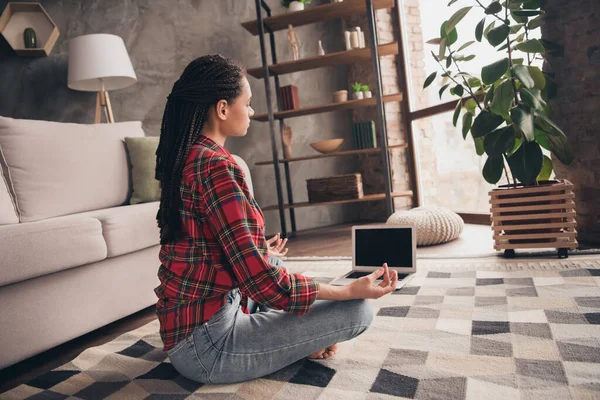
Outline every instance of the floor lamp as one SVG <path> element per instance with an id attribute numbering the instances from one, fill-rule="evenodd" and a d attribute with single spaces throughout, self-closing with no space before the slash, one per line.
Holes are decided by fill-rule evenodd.
<path id="1" fill-rule="evenodd" d="M 73 38 L 69 41 L 68 86 L 72 90 L 97 92 L 96 98 L 95 123 L 101 123 L 101 112 L 103 108 L 108 123 L 114 123 L 114 116 L 111 105 L 108 91 L 120 89 L 133 85 L 137 80 L 133 67 L 123 40 L 118 36 L 110 34 L 91 34 Z"/>

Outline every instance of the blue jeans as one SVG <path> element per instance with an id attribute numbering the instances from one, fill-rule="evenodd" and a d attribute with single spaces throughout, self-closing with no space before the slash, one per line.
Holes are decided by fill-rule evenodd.
<path id="1" fill-rule="evenodd" d="M 179 373 L 189 379 L 203 383 L 222 384 L 246 381 L 268 375 L 328 346 L 351 339 L 359 335 L 369 327 L 374 317 L 372 307 L 366 300 L 332 301 L 317 300 L 311 307 L 308 313 L 302 316 L 288 314 L 282 311 L 267 309 L 267 311 L 244 314 L 239 306 L 241 295 L 238 288 L 229 293 L 228 303 L 213 315 L 209 321 L 199 327 L 189 336 L 178 343 L 168 351 L 172 364 Z"/>

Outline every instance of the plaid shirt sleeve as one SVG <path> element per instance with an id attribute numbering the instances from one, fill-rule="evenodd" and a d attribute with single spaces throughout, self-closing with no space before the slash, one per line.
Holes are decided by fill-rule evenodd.
<path id="1" fill-rule="evenodd" d="M 223 159 L 211 160 L 207 173 L 202 175 L 196 185 L 200 202 L 200 209 L 225 253 L 235 277 L 239 283 L 241 292 L 259 303 L 271 308 L 283 310 L 289 313 L 301 315 L 306 313 L 317 298 L 318 284 L 312 279 L 299 274 L 290 274 L 285 269 L 270 265 L 260 250 L 267 248 L 263 224 L 257 220 L 251 203 L 236 179 L 235 168 L 230 161 Z"/>

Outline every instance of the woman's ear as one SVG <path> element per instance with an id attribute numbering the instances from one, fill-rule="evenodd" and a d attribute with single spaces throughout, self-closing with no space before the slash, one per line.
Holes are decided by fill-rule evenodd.
<path id="1" fill-rule="evenodd" d="M 227 108 L 228 104 L 226 100 L 219 100 L 216 105 L 216 109 L 217 117 L 222 120 L 226 119 L 227 112 Z"/>

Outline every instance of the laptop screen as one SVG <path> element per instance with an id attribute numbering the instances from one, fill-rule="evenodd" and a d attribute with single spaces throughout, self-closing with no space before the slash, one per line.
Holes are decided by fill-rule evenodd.
<path id="1" fill-rule="evenodd" d="M 380 266 L 387 262 L 389 267 L 404 268 L 413 268 L 413 258 L 412 229 L 407 227 L 400 228 L 363 229 L 357 228 L 355 232 L 355 266 Z"/>

